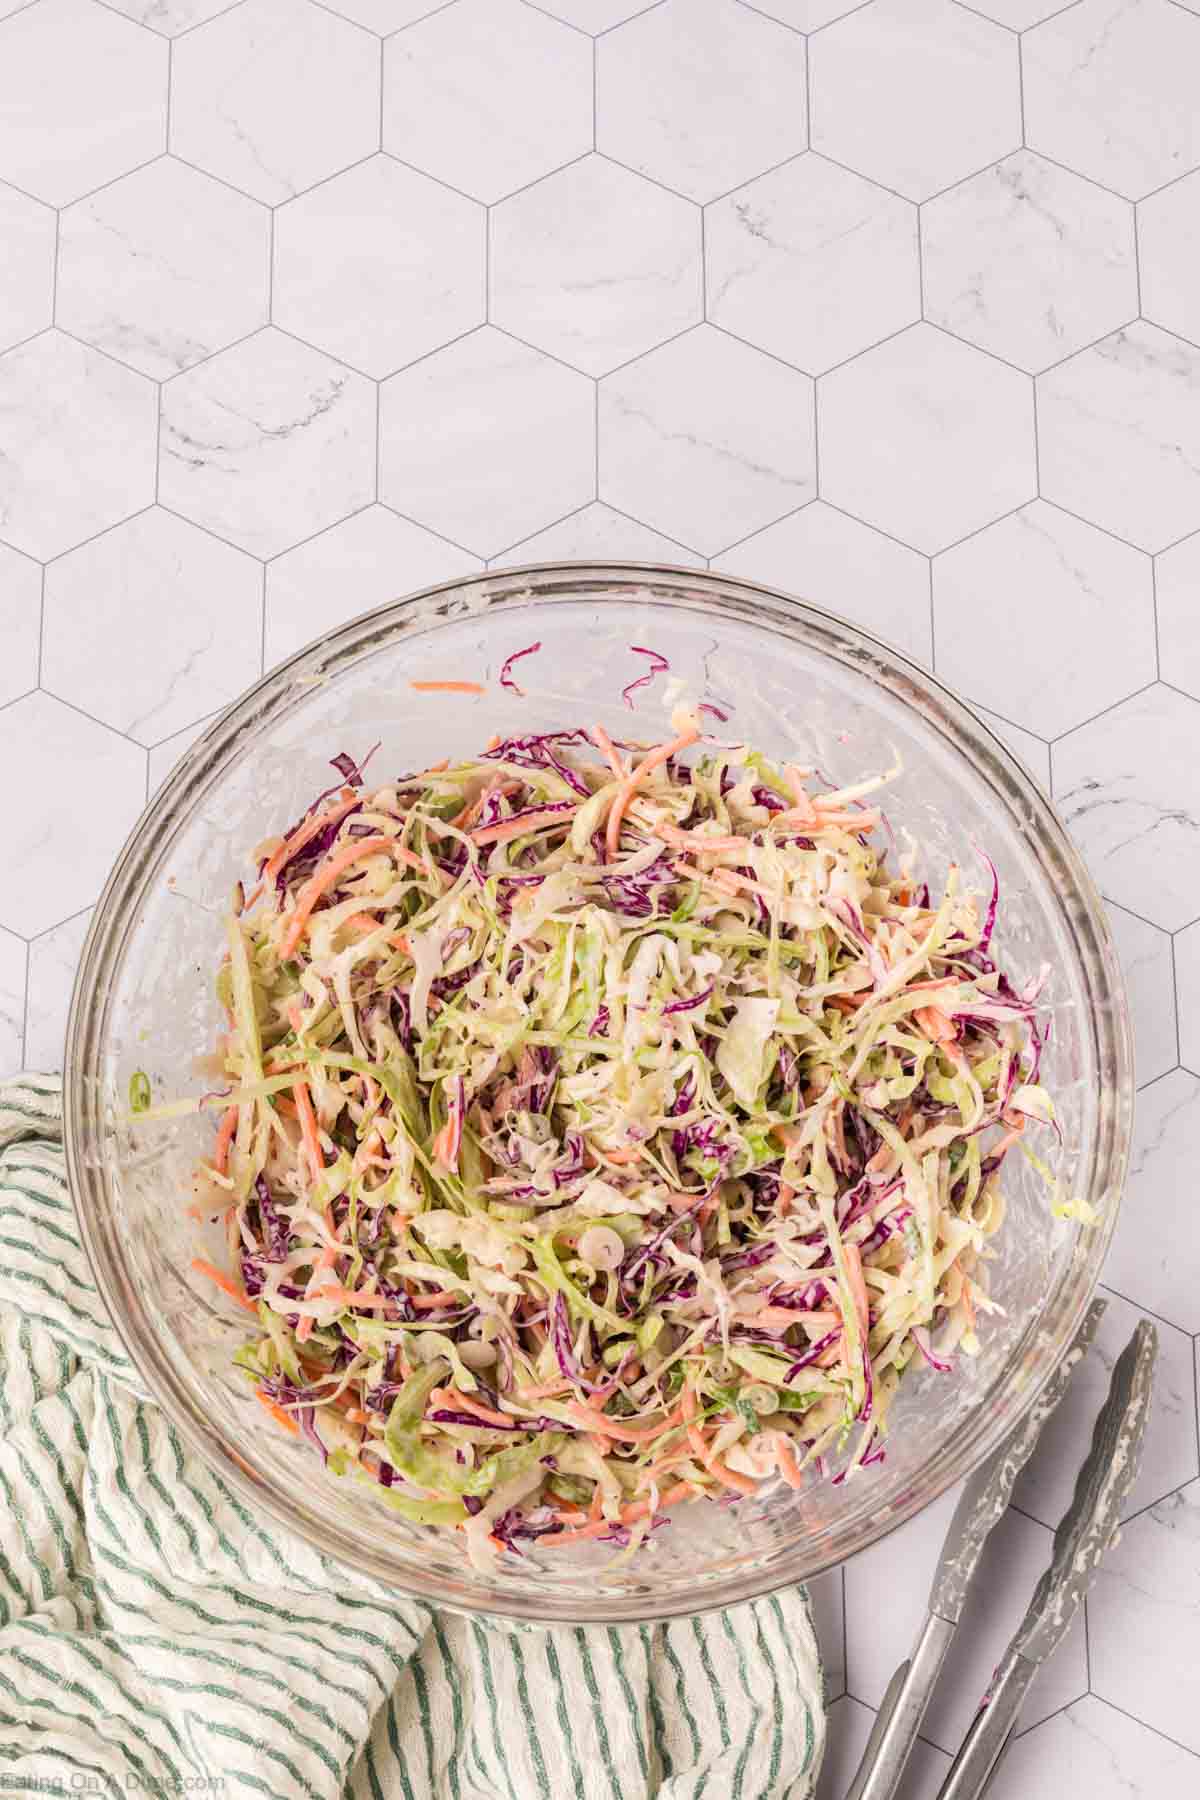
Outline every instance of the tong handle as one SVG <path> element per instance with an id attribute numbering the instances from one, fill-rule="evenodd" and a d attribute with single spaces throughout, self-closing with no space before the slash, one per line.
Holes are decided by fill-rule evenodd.
<path id="1" fill-rule="evenodd" d="M 896 1670 L 845 1800 L 892 1800 L 916 1739 L 935 1684 L 956 1630 L 956 1625 L 931 1612 L 927 1618 L 910 1660 Z"/>
<path id="2" fill-rule="evenodd" d="M 979 1800 L 1010 1736 L 1039 1665 L 1011 1649 L 998 1669 L 986 1696 L 965 1735 L 938 1795 L 938 1800 Z"/>

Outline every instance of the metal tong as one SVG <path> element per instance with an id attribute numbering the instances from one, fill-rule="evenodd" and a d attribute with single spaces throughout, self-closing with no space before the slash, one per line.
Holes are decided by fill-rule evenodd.
<path id="1" fill-rule="evenodd" d="M 1157 1342 L 1155 1327 L 1143 1318 L 1115 1366 L 1108 1395 L 1095 1424 L 1090 1450 L 1079 1472 L 1072 1502 L 1055 1533 L 1051 1560 L 978 1708 L 938 1796 L 938 1800 L 979 1800 L 1004 1749 L 1036 1672 L 1061 1641 L 1115 1536 L 1122 1509 L 1137 1474 L 1150 1401 Z M 1029 1412 L 965 1486 L 944 1542 L 931 1588 L 929 1612 L 909 1658 L 895 1669 L 846 1800 L 893 1800 L 955 1632 L 988 1535 L 1007 1510 L 1015 1481 L 1093 1340 L 1106 1302 L 1093 1300 L 1072 1345 Z"/>

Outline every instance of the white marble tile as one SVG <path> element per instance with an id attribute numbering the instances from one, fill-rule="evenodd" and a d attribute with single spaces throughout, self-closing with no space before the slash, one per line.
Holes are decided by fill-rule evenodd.
<path id="1" fill-rule="evenodd" d="M 1017 43 L 1011 34 L 948 0 L 878 0 L 814 36 L 811 45 L 811 147 L 915 200 L 923 200 L 1017 148 L 1021 140 Z"/>
<path id="2" fill-rule="evenodd" d="M 1002 25 L 1019 32 L 1063 10 L 1065 5 L 1071 4 L 1074 0 L 977 0 L 971 0 L 971 10 Z"/>
<path id="3" fill-rule="evenodd" d="M 816 1800 L 843 1800 L 863 1753 L 875 1715 L 873 1710 L 847 1695 L 829 1709 L 826 1725 L 826 1753 L 816 1791 Z M 896 1790 L 895 1800 L 932 1800 L 950 1767 L 951 1759 L 946 1753 L 918 1739 L 900 1785 Z"/>
<path id="4" fill-rule="evenodd" d="M 1141 310 L 1144 317 L 1162 327 L 1195 341 L 1200 340 L 1200 170 L 1150 196 L 1137 209 L 1138 252 L 1141 283 Z"/>
<path id="5" fill-rule="evenodd" d="M 632 560 L 701 567 L 706 560 L 686 547 L 599 502 L 593 502 L 541 532 L 519 542 L 492 563 L 501 565 L 549 560 Z"/>
<path id="6" fill-rule="evenodd" d="M 824 1674 L 824 1691 L 827 1704 L 837 1700 L 845 1691 L 846 1680 L 845 1661 L 845 1616 L 843 1571 L 839 1568 L 828 1572 L 808 1584 L 809 1599 L 813 1615 L 813 1623 Z"/>
<path id="7" fill-rule="evenodd" d="M 1088 1607 L 1093 1692 L 1194 1752 L 1200 1752 L 1200 1482 L 1192 1484 L 1132 1521 L 1100 1567 Z M 1165 1790 L 1182 1794 L 1187 1788 Z"/>
<path id="8" fill-rule="evenodd" d="M 172 65 L 170 149 L 185 159 L 267 204 L 279 203 L 379 148 L 380 49 L 369 34 L 307 0 L 247 0 L 176 42 Z"/>
<path id="9" fill-rule="evenodd" d="M 1168 0 L 1082 0 L 1030 31 L 1022 40 L 1026 144 L 1135 200 L 1200 163 L 1200 109 L 1196 104 L 1195 72 L 1200 63 L 1200 21 Z"/>
<path id="10" fill-rule="evenodd" d="M 1137 316 L 1138 302 L 1132 207 L 1125 201 L 1023 149 L 929 203 L 922 213 L 922 248 L 926 318 L 1032 372 L 1046 367 Z"/>
<path id="11" fill-rule="evenodd" d="M 163 389 L 159 493 L 163 504 L 259 556 L 273 555 L 363 506 L 375 496 L 376 393 L 368 380 L 271 328 L 167 383 Z"/>
<path id="12" fill-rule="evenodd" d="M 451 0 L 320 0 L 330 11 L 356 23 L 382 36 L 415 23 L 448 4 Z"/>
<path id="13" fill-rule="evenodd" d="M 1058 736 L 1156 677 L 1156 657 L 1151 563 L 1147 556 L 1038 499 L 936 558 L 933 565 L 933 605 L 939 674 L 971 698 L 1044 737 Z M 986 620 L 986 654 L 981 654 L 980 621 Z"/>
<path id="14" fill-rule="evenodd" d="M 128 741 L 43 693 L 34 693 L 0 711 L 0 768 L 30 769 L 32 746 L 36 745 L 37 782 L 12 782 L 6 803 L 6 865 L 22 872 L 20 881 L 5 885 L 0 895 L 0 923 L 23 936 L 42 931 L 94 901 L 116 853 L 142 807 L 145 778 L 145 753 Z"/>
<path id="15" fill-rule="evenodd" d="M 0 238 L 5 250 L 0 266 L 0 352 L 50 325 L 53 303 L 56 223 L 52 209 L 0 182 Z"/>
<path id="16" fill-rule="evenodd" d="M 1113 1367 L 1142 1316 L 1141 1307 L 1109 1293 L 1107 1309 L 1087 1358 L 1076 1368 L 1063 1401 L 1045 1427 L 1033 1457 L 1019 1476 L 1013 1496 L 1016 1505 L 1053 1529 L 1071 1504 L 1076 1473 L 1090 1443 L 1093 1424 L 1106 1398 Z M 1160 1357 L 1155 1376 L 1153 1406 L 1143 1447 L 1141 1472 L 1121 1516 L 1128 1519 L 1200 1474 L 1197 1444 L 1193 1349 L 1190 1337 L 1159 1320 Z"/>
<path id="17" fill-rule="evenodd" d="M 185 521 L 154 507 L 50 564 L 46 572 L 41 686 L 144 745 L 150 745 L 233 699 L 260 672 L 262 564 Z M 164 609 L 171 623 L 164 630 Z"/>
<path id="18" fill-rule="evenodd" d="M 806 147 L 805 42 L 799 35 L 729 0 L 670 0 L 600 39 L 597 46 L 597 148 L 695 201 L 706 202 Z"/>
<path id="19" fill-rule="evenodd" d="M 1176 1065 L 1178 1060 L 1174 977 L 1171 942 L 1166 933 L 1110 902 L 1106 909 L 1126 984 L 1133 1023 L 1138 1086 L 1145 1085 Z"/>
<path id="20" fill-rule="evenodd" d="M 380 500 L 481 557 L 492 556 L 595 497 L 595 397 L 593 384 L 583 376 L 488 326 L 385 382 L 381 391 Z"/>
<path id="21" fill-rule="evenodd" d="M 1084 853 L 1101 890 L 1110 899 L 1167 930 L 1177 930 L 1197 915 L 1197 895 L 1200 890 L 1200 703 L 1156 685 L 1060 740 L 1054 751 L 1054 792 L 1059 809 Z"/>
<path id="22" fill-rule="evenodd" d="M 645 10 L 657 0 L 535 0 L 537 9 L 554 18 L 594 35 L 607 30 Z"/>
<path id="23" fill-rule="evenodd" d="M 599 449 L 599 497 L 707 555 L 802 505 L 816 493 L 811 380 L 705 324 L 602 381 L 600 388 Z"/>
<path id="24" fill-rule="evenodd" d="M 821 497 L 922 551 L 937 551 L 1032 498 L 1036 491 L 1032 387 L 1027 378 L 930 326 L 921 323 L 822 378 L 817 391 Z"/>
<path id="25" fill-rule="evenodd" d="M 104 0 L 114 9 L 150 29 L 167 37 L 173 37 L 226 11 L 239 0 Z"/>
<path id="26" fill-rule="evenodd" d="M 1034 777 L 1048 794 L 1050 789 L 1050 756 L 1048 744 L 1036 735 L 1016 726 L 1012 722 L 981 707 L 975 707 L 974 710 Z"/>
<path id="27" fill-rule="evenodd" d="M 25 1005 L 27 948 L 23 940 L 6 931 L 0 930 L 0 1080 L 23 1066 L 23 1038 Z"/>
<path id="28" fill-rule="evenodd" d="M 1200 1332 L 1200 1238 L 1195 1229 L 1196 1204 L 1193 1149 L 1200 1124 L 1200 1080 L 1183 1069 L 1175 1069 L 1138 1095 L 1130 1170 L 1113 1242 L 1104 1270 L 1104 1283 L 1187 1333 Z"/>
<path id="29" fill-rule="evenodd" d="M 714 323 L 816 375 L 920 318 L 921 311 L 916 208 L 906 201 L 810 152 L 747 184 L 706 208 L 708 316 Z"/>
<path id="30" fill-rule="evenodd" d="M 61 217 L 56 318 L 60 326 L 149 376 L 160 379 L 176 373 L 266 323 L 268 312 L 270 218 L 264 207 L 170 157 L 162 158 L 65 209 Z"/>
<path id="31" fill-rule="evenodd" d="M 928 665 L 931 658 L 929 564 L 926 558 L 819 500 L 714 557 L 712 566 L 774 586 L 842 616 Z"/>
<path id="32" fill-rule="evenodd" d="M 1200 526 L 1200 350 L 1149 324 L 1138 321 L 1038 378 L 1038 430 L 1042 495 L 1153 552 Z"/>
<path id="33" fill-rule="evenodd" d="M 377 504 L 273 560 L 267 567 L 265 658 L 268 667 L 353 618 L 421 588 L 482 569 L 481 561 Z"/>
<path id="34" fill-rule="evenodd" d="M 1156 557 L 1155 562 L 1156 605 L 1161 666 L 1165 680 L 1200 699 L 1200 537 L 1199 532 Z"/>
<path id="35" fill-rule="evenodd" d="M 1165 1800 L 1170 1796 L 1182 1796 L 1200 1790 L 1200 1763 L 1195 1756 L 1089 1694 L 1010 1745 L 988 1790 L 988 1800 L 1063 1800 L 1063 1796 L 1086 1796 L 1088 1800 Z"/>
<path id="36" fill-rule="evenodd" d="M 486 313 L 484 208 L 387 156 L 380 154 L 277 209 L 272 322 L 370 375 L 381 378 L 481 324 Z"/>
<path id="37" fill-rule="evenodd" d="M 929 1586 L 941 1544 L 957 1499 L 957 1488 L 846 1566 L 848 1692 L 877 1707 L 895 1667 L 908 1655 L 926 1613 Z M 1050 1559 L 1053 1534 L 1041 1524 L 1010 1511 L 991 1534 L 968 1597 L 951 1657 L 932 1697 L 922 1730 L 925 1738 L 953 1753 L 987 1688 L 988 1680 Z M 1030 1726 L 1088 1690 L 1083 1623 L 1077 1622 L 1035 1685 L 1019 1721 L 1019 1730 Z"/>
<path id="38" fill-rule="evenodd" d="M 162 152 L 165 148 L 168 56 L 167 43 L 90 0 L 40 0 L 6 22 L 0 64 L 0 176 L 54 206 L 62 205 Z"/>
<path id="39" fill-rule="evenodd" d="M 1180 1059 L 1183 1065 L 1195 1074 L 1200 1075 L 1200 919 L 1176 935 L 1173 945 L 1178 1013 Z"/>
<path id="40" fill-rule="evenodd" d="M 0 357 L 0 416 L 4 421 L 4 454 L 0 458 L 0 535 L 15 547 L 44 560 L 150 503 L 154 496 L 157 394 L 152 382 L 54 330 L 36 338 Z"/>
<path id="41" fill-rule="evenodd" d="M 701 215 L 697 207 L 603 157 L 588 156 L 496 206 L 491 217 L 491 321 L 592 375 L 604 374 L 702 319 Z"/>
<path id="42" fill-rule="evenodd" d="M 92 915 L 90 908 L 34 939 L 29 946 L 27 1025 L 25 1047 L 25 1065 L 32 1070 L 50 1072 L 61 1070 L 63 1063 L 67 1019 L 76 970 Z"/>
<path id="43" fill-rule="evenodd" d="M 863 4 L 865 0 L 743 0 L 754 10 L 774 19 L 798 31 L 813 32 L 855 10 Z"/>
<path id="44" fill-rule="evenodd" d="M 203 718 L 191 721 L 187 726 L 150 748 L 147 754 L 147 800 L 151 799 L 185 753 L 217 716 L 215 712 Z"/>
<path id="45" fill-rule="evenodd" d="M 35 562 L 0 543 L 0 706 L 37 686 L 41 604 L 42 572 Z"/>
<path id="46" fill-rule="evenodd" d="M 383 148 L 485 203 L 496 201 L 593 148 L 593 50 L 584 35 L 515 0 L 461 0 L 386 41 L 384 63 Z"/>

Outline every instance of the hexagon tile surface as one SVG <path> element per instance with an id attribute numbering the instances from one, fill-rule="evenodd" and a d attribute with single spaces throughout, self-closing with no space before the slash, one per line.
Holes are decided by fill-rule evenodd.
<path id="1" fill-rule="evenodd" d="M 0 883 L 0 1064 L 59 1065 L 71 983 L 100 886 L 138 810 L 210 721 L 267 666 L 400 595 L 490 566 L 611 557 L 716 569 L 803 597 L 889 642 L 956 690 L 1054 799 L 1099 888 L 1131 1007 L 1138 1091 L 1130 1176 L 1104 1277 L 1109 1313 L 985 1557 L 978 1592 L 900 1799 L 928 1800 L 1042 1566 L 1114 1358 L 1140 1315 L 1158 1319 L 1162 1356 L 1142 1470 L 1088 1606 L 1036 1687 L 988 1800 L 1174 1800 L 1200 1793 L 1200 1441 L 1200 1227 L 1194 1162 L 1200 1127 L 1200 0 L 0 0 L 0 761 L 10 773 Z M 827 1679 L 829 1752 L 815 1800 L 842 1800 L 891 1670 L 909 1646 L 954 1493 L 811 1593 Z"/>

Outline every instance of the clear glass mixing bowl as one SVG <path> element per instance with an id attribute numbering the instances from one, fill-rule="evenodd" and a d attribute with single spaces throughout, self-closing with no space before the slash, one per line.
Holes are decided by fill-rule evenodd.
<path id="1" fill-rule="evenodd" d="M 69 1172 L 83 1239 L 112 1317 L 149 1390 L 185 1438 L 243 1499 L 358 1572 L 447 1607 L 546 1622 L 650 1620 L 740 1601 L 815 1574 L 873 1543 L 965 1474 L 993 1448 L 1042 1386 L 1078 1324 L 1112 1232 L 1126 1161 L 1132 1102 L 1130 1039 L 1121 978 L 1092 883 L 1049 802 L 990 732 L 928 674 L 839 619 L 746 581 L 659 567 L 556 564 L 496 573 L 427 590 L 362 618 L 268 674 L 198 739 L 143 815 L 108 881 L 83 952 L 69 1024 L 65 1100 Z M 814 1475 L 808 1488 L 680 1509 L 635 1559 L 607 1574 L 613 1551 L 591 1545 L 503 1563 L 492 1576 L 471 1569 L 459 1541 L 398 1520 L 365 1486 L 326 1475 L 307 1446 L 272 1427 L 228 1361 L 245 1327 L 188 1273 L 196 1231 L 184 1215 L 189 1169 L 211 1141 L 211 1118 L 130 1127 L 122 1120 L 131 1072 L 144 1067 L 159 1099 L 203 1090 L 192 1066 L 220 1028 L 212 981 L 222 953 L 221 913 L 255 843 L 290 821 L 333 779 L 328 758 L 383 742 L 372 768 L 382 776 L 473 753 L 495 732 L 508 735 L 600 720 L 614 735 L 660 737 L 666 725 L 663 677 L 638 690 L 631 716 L 620 690 L 649 667 L 630 644 L 657 649 L 688 693 L 732 709 L 726 732 L 820 769 L 835 787 L 901 759 L 907 773 L 886 798 L 891 829 L 917 839 L 921 863 L 935 887 L 952 859 L 986 886 L 979 848 L 994 858 L 1002 884 L 1000 953 L 1017 980 L 1050 963 L 1053 1031 L 1043 1077 L 1056 1097 L 1065 1145 L 1045 1151 L 1070 1189 L 1097 1208 L 1093 1226 L 1052 1220 L 1044 1186 L 1017 1156 L 1005 1163 L 1008 1216 L 995 1245 L 990 1285 L 1005 1314 L 986 1322 L 982 1353 L 952 1377 L 912 1370 L 894 1406 L 886 1461 L 838 1487 Z M 415 693 L 412 681 L 469 677 L 488 684 L 484 696 Z M 516 665 L 525 697 L 498 686 L 503 659 L 536 640 L 541 653 Z"/>

